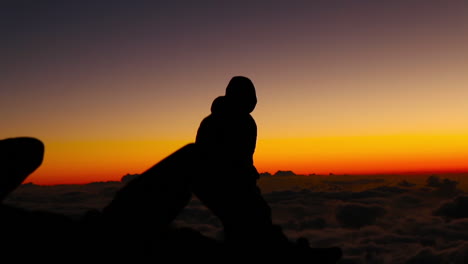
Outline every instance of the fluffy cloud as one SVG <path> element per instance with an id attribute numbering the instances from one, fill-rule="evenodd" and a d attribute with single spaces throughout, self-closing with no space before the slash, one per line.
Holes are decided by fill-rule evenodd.
<path id="1" fill-rule="evenodd" d="M 435 215 L 444 216 L 444 217 L 453 218 L 468 218 L 468 196 L 460 196 L 458 197 L 457 197 L 451 201 L 445 203 L 434 212 Z"/>
<path id="2" fill-rule="evenodd" d="M 341 226 L 349 228 L 359 228 L 367 225 L 371 225 L 375 223 L 378 218 L 383 216 L 387 212 L 384 208 L 377 206 L 371 206 L 362 204 L 354 203 L 350 203 L 337 206 L 336 211 L 337 209 L 336 217 Z"/>
<path id="3" fill-rule="evenodd" d="M 347 180 L 349 181 L 343 180 L 324 180 L 323 183 L 337 185 L 361 185 L 379 183 L 384 183 L 385 181 L 385 179 L 360 179 L 356 180 Z"/>
<path id="4" fill-rule="evenodd" d="M 462 193 L 462 191 L 457 188 L 457 187 L 459 183 L 458 181 L 452 180 L 446 178 L 442 180 L 437 176 L 434 175 L 429 177 L 426 180 L 428 188 L 429 187 L 435 188 L 434 193 L 441 196 L 445 196 L 449 197 L 458 195 Z"/>
<path id="5" fill-rule="evenodd" d="M 465 264 L 468 257 L 468 242 L 464 242 L 459 245 L 452 247 L 444 249 L 439 250 L 432 248 L 425 248 L 421 249 L 418 253 L 408 259 L 405 264 Z"/>

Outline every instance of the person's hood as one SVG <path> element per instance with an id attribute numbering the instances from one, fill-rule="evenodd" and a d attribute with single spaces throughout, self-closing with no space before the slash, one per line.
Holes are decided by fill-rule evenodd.
<path id="1" fill-rule="evenodd" d="M 234 76 L 230 81 L 226 89 L 225 99 L 229 101 L 230 105 L 230 109 L 232 107 L 237 111 L 244 113 L 250 113 L 254 110 L 257 103 L 257 99 L 256 95 L 255 86 L 249 78 L 242 76 Z"/>

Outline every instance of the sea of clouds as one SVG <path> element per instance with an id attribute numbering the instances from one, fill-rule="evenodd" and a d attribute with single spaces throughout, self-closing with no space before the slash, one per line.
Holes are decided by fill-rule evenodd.
<path id="1" fill-rule="evenodd" d="M 313 247 L 325 247 L 338 246 L 343 249 L 344 257 L 339 263 L 386 263 L 399 264 L 428 263 L 449 264 L 468 263 L 468 194 L 458 188 L 458 181 L 434 176 L 429 177 L 422 183 L 415 184 L 410 179 L 396 182 L 381 178 L 366 178 L 344 177 L 339 180 L 321 179 L 310 180 L 312 176 L 275 176 L 268 175 L 261 178 L 260 182 L 265 198 L 271 206 L 274 220 L 292 240 L 301 237 L 307 238 Z M 13 193 L 4 203 L 33 210 L 48 210 L 78 217 L 88 210 L 103 208 L 112 198 L 116 191 L 123 186 L 125 182 L 102 182 L 83 185 L 40 186 L 32 184 L 24 184 Z M 222 230 L 220 222 L 195 197 L 182 212 L 173 224 L 193 228 L 210 237 L 222 238 Z M 289 182 L 288 177 L 304 184 L 297 184 L 280 188 L 270 188 L 275 181 Z"/>

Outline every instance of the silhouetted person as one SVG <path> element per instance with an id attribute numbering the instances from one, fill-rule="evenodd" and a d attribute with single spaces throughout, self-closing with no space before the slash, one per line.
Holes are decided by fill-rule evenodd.
<path id="1" fill-rule="evenodd" d="M 336 250 L 311 249 L 305 239 L 300 243 L 291 243 L 278 226 L 273 225 L 270 207 L 263 198 L 257 184 L 259 176 L 253 161 L 257 136 L 257 127 L 255 121 L 250 114 L 254 109 L 257 101 L 254 84 L 247 78 L 238 76 L 231 79 L 226 89 L 226 95 L 217 97 L 213 102 L 210 115 L 203 119 L 197 132 L 196 142 L 188 144 L 159 162 L 119 190 L 110 204 L 95 219 L 103 222 L 102 229 L 107 230 L 108 237 L 113 237 L 117 247 L 126 241 L 137 241 L 131 245 L 135 251 L 149 242 L 144 240 L 163 236 L 170 224 L 189 202 L 193 193 L 222 221 L 227 249 L 238 249 L 245 254 L 252 251 L 270 252 L 274 247 L 285 255 L 298 255 L 302 254 L 306 257 L 331 263 L 339 259 L 341 252 Z M 118 236 L 112 233 L 117 227 L 120 231 Z M 96 222 L 91 215 L 90 222 Z"/>
<path id="2" fill-rule="evenodd" d="M 107 224 L 121 227 L 122 232 L 129 236 L 140 233 L 154 233 L 159 234 L 164 231 L 190 201 L 192 192 L 223 222 L 226 240 L 233 245 L 246 245 L 250 243 L 256 247 L 260 244 L 273 241 L 286 243 L 287 239 L 272 223 L 270 208 L 263 198 L 257 185 L 258 173 L 253 163 L 253 155 L 256 147 L 257 129 L 256 123 L 250 114 L 255 107 L 257 101 L 254 84 L 246 77 L 233 77 L 226 89 L 226 94 L 215 99 L 211 107 L 212 113 L 202 121 L 197 133 L 195 144 L 188 144 L 156 164 L 118 191 L 111 203 L 102 210 L 103 219 Z"/>
<path id="3" fill-rule="evenodd" d="M 2 201 L 7 195 L 21 184 L 26 178 L 28 176 L 40 166 L 43 160 L 44 152 L 44 146 L 42 142 L 36 138 L 26 137 L 17 137 L 13 138 L 9 138 L 0 140 L 0 201 Z"/>
<path id="4" fill-rule="evenodd" d="M 253 156 L 255 151 L 257 135 L 257 127 L 254 119 L 250 114 L 255 108 L 257 101 L 255 88 L 250 79 L 242 76 L 236 76 L 231 79 L 226 89 L 225 96 L 220 96 L 214 100 L 211 109 L 212 113 L 202 121 L 197 132 L 196 143 L 200 156 L 201 171 L 192 179 L 194 194 L 222 221 L 226 241 L 234 246 L 241 246 L 247 248 L 256 248 L 268 244 L 285 245 L 287 241 L 286 237 L 280 232 L 278 227 L 273 226 L 270 207 L 263 198 L 257 184 L 259 175 L 254 165 Z"/>
<path id="5" fill-rule="evenodd" d="M 280 227 L 273 224 L 270 206 L 263 198 L 257 183 L 259 175 L 254 165 L 253 156 L 255 151 L 257 135 L 257 127 L 254 119 L 250 114 L 255 108 L 257 101 L 255 88 L 250 79 L 242 76 L 235 76 L 230 81 L 226 89 L 226 95 L 218 97 L 213 101 L 210 115 L 203 119 L 197 132 L 196 144 L 199 155 L 198 161 L 201 171 L 191 179 L 193 192 L 221 221 L 224 227 L 225 241 L 229 247 L 242 250 L 237 252 L 242 255 L 254 253 L 255 257 L 263 260 L 267 257 L 286 257 L 286 260 L 313 260 L 319 263 L 335 263 L 343 256 L 340 248 L 310 248 L 307 240 L 303 237 L 295 243 L 291 242 L 283 233 Z"/>

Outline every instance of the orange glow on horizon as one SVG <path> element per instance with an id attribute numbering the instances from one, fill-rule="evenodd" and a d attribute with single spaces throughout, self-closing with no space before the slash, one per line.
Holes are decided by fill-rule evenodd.
<path id="1" fill-rule="evenodd" d="M 275 139 L 262 139 L 258 141 L 255 157 L 255 163 L 259 171 L 274 173 L 279 170 L 291 170 L 297 174 L 314 174 L 326 175 L 330 173 L 339 174 L 365 174 L 431 172 L 459 172 L 468 171 L 468 135 L 464 134 L 452 135 L 436 135 L 402 134 L 396 135 L 362 136 L 347 136 Z M 135 174 L 140 173 L 189 142 L 182 140 L 166 141 L 75 141 L 46 143 L 46 151 L 43 165 L 25 181 L 43 185 L 86 183 L 97 181 L 119 181 L 126 173 Z"/>
<path id="2" fill-rule="evenodd" d="M 121 177 L 129 173 L 134 174 L 141 173 L 188 142 L 183 140 L 151 141 L 148 140 L 144 141 L 69 141 L 45 143 L 46 147 L 45 155 L 43 164 L 29 177 L 24 181 L 42 185 L 69 184 L 79 184 L 100 181 L 120 181 Z"/>
<path id="3" fill-rule="evenodd" d="M 256 162 L 258 170 L 273 173 L 279 170 L 292 170 L 298 174 L 327 174 L 331 173 L 340 174 L 368 174 L 422 172 L 453 172 L 468 171 L 468 135 L 433 135 L 404 134 L 400 135 L 364 136 L 346 136 L 292 139 L 273 139 L 259 141 Z"/>

